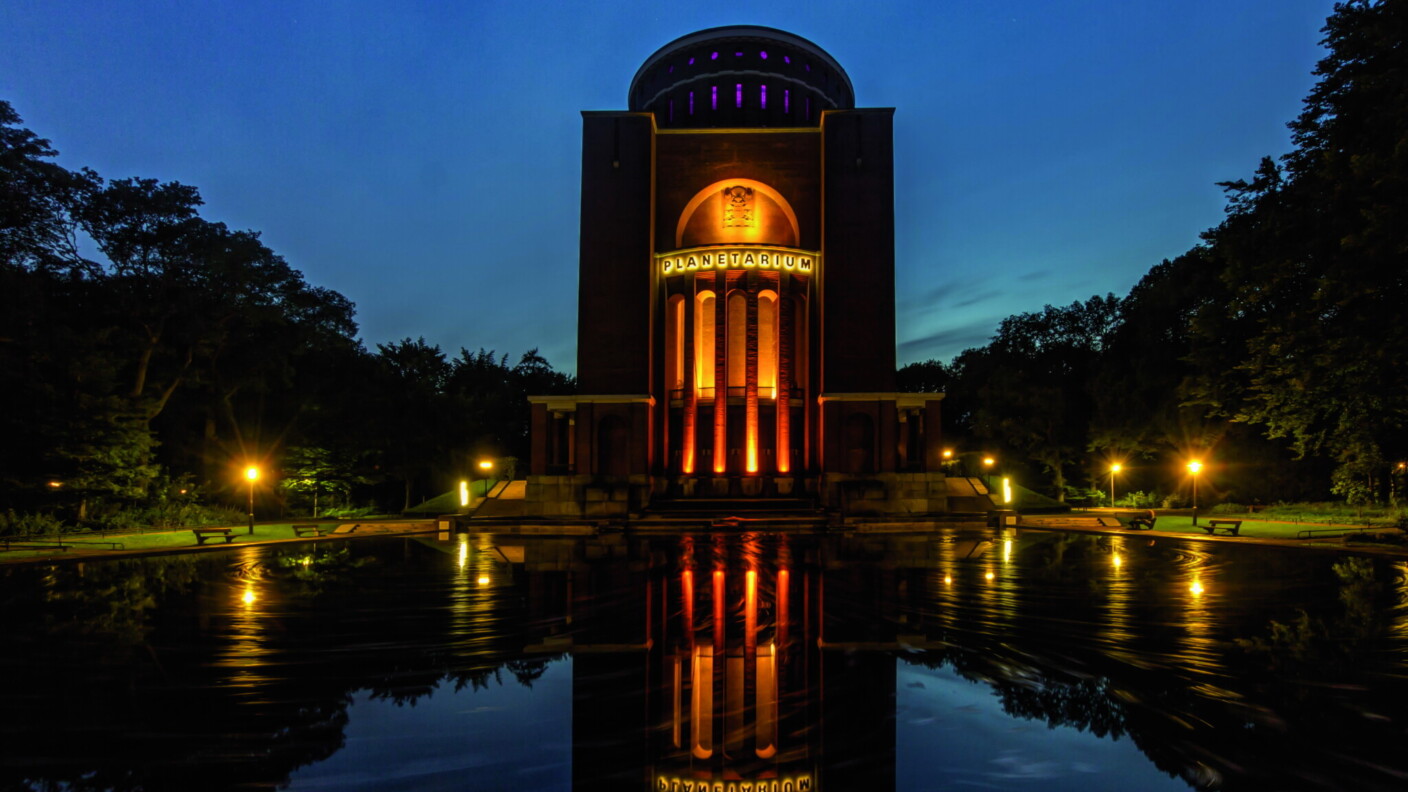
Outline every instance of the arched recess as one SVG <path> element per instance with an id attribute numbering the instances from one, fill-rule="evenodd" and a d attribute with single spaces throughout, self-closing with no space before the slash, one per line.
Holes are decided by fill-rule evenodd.
<path id="1" fill-rule="evenodd" d="M 695 359 L 694 370 L 696 393 L 704 398 L 712 398 L 715 385 L 715 356 L 714 295 L 712 291 L 705 290 L 698 293 L 696 297 L 694 338 L 695 342 Z"/>
<path id="2" fill-rule="evenodd" d="M 760 395 L 769 398 L 775 398 L 778 381 L 779 360 L 777 294 L 771 290 L 761 290 L 758 295 L 758 386 Z"/>
<path id="3" fill-rule="evenodd" d="M 684 240 L 686 230 L 695 213 L 707 200 L 720 196 L 725 188 L 736 186 L 746 187 L 768 198 L 782 213 L 790 230 L 790 239 L 748 239 L 739 241 L 781 245 L 795 247 L 800 245 L 800 229 L 796 214 L 787 199 L 769 185 L 755 180 L 742 178 L 721 180 L 707 186 L 694 195 L 680 215 L 675 236 L 675 245 L 677 249 L 685 247 Z"/>

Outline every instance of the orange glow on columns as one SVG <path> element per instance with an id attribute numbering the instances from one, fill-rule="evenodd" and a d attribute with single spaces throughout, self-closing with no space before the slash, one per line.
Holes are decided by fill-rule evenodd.
<path id="1" fill-rule="evenodd" d="M 754 473 L 758 472 L 757 453 L 758 440 L 757 425 L 757 418 L 756 413 L 748 415 L 747 430 L 746 469 L 748 473 Z"/>

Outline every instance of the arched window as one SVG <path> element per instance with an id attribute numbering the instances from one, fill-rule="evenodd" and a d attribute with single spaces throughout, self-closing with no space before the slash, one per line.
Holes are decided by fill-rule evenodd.
<path id="1" fill-rule="evenodd" d="M 727 387 L 732 388 L 741 388 L 746 386 L 747 357 L 747 296 L 741 291 L 734 291 L 728 295 L 727 310 Z"/>
<path id="2" fill-rule="evenodd" d="M 696 392 L 700 397 L 713 397 L 712 390 L 715 386 L 715 292 L 705 290 L 698 293 L 696 297 L 695 316 L 695 366 L 694 373 Z"/>
<path id="3" fill-rule="evenodd" d="M 665 362 L 666 388 L 670 391 L 682 390 L 684 386 L 684 328 L 685 314 L 684 296 L 674 295 L 669 298 L 667 305 L 665 337 L 665 347 L 666 351 Z"/>
<path id="4" fill-rule="evenodd" d="M 778 381 L 778 317 L 776 292 L 765 290 L 758 294 L 758 383 L 759 395 L 765 398 L 775 398 Z"/>

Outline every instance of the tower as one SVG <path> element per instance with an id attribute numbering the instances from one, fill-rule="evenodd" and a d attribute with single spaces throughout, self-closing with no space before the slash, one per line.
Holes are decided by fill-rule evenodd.
<path id="1" fill-rule="evenodd" d="M 733 26 L 698 31 L 669 43 L 648 58 L 631 81 L 627 110 L 583 112 L 578 364 L 579 396 L 533 398 L 533 469 L 527 490 L 532 512 L 565 517 L 626 515 L 664 501 L 717 502 L 751 498 L 796 499 L 853 512 L 924 513 L 947 510 L 937 433 L 940 394 L 895 394 L 894 262 L 892 108 L 856 108 L 851 80 L 836 60 L 807 39 L 767 27 Z"/>

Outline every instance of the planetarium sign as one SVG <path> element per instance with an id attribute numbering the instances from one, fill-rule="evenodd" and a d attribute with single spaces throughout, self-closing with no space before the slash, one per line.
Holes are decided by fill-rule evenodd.
<path id="1" fill-rule="evenodd" d="M 774 246 L 752 245 L 732 245 L 689 249 L 656 255 L 660 274 L 666 277 L 719 270 L 746 270 L 750 269 L 787 272 L 805 276 L 811 275 L 820 257 L 820 253 Z"/>

